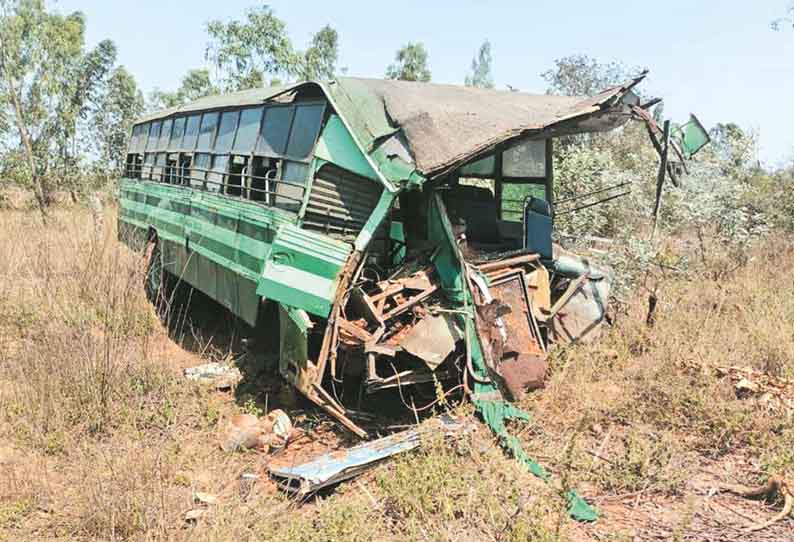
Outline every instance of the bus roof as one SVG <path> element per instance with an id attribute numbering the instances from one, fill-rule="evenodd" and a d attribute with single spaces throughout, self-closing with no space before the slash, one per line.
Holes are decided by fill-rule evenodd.
<path id="1" fill-rule="evenodd" d="M 632 89 L 645 77 L 644 73 L 630 81 L 608 89 L 592 97 L 555 96 L 450 85 L 388 80 L 341 77 L 327 82 L 304 82 L 285 86 L 257 88 L 223 95 L 208 96 L 184 105 L 152 113 L 138 119 L 137 124 L 170 116 L 208 110 L 259 105 L 288 98 L 296 92 L 319 88 L 346 124 L 362 150 L 370 156 L 391 181 L 397 181 L 414 171 L 422 178 L 431 178 L 488 153 L 497 145 L 526 137 L 547 137 L 573 133 L 610 130 L 628 121 L 627 106 L 639 102 Z"/>

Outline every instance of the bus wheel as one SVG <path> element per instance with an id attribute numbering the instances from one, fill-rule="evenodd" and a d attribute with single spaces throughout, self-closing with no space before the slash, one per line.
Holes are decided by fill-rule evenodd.
<path id="1" fill-rule="evenodd" d="M 159 241 L 155 238 L 147 247 L 146 252 L 148 253 L 146 273 L 144 281 L 144 287 L 148 300 L 157 306 L 161 300 L 161 296 L 163 289 L 163 281 L 164 281 L 161 249 Z"/>

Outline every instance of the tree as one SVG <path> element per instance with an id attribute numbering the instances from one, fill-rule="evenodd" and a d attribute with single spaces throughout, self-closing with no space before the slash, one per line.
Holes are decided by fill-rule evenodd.
<path id="1" fill-rule="evenodd" d="M 234 20 L 227 23 L 219 20 L 208 21 L 206 28 L 210 38 L 206 51 L 206 59 L 211 62 L 217 71 L 220 83 L 224 90 L 235 90 L 243 88 L 253 80 L 263 79 L 255 73 L 276 75 L 292 73 L 297 62 L 297 56 L 287 35 L 285 23 L 274 15 L 269 6 L 261 6 L 247 11 L 243 20 Z"/>
<path id="2" fill-rule="evenodd" d="M 134 78 L 123 66 L 119 66 L 113 71 L 108 80 L 103 93 L 92 112 L 91 124 L 93 132 L 96 134 L 95 143 L 100 165 L 106 175 L 119 170 L 123 163 L 122 159 L 125 151 L 133 122 L 143 111 L 144 103 L 142 94 L 138 88 Z"/>
<path id="3" fill-rule="evenodd" d="M 335 74 L 336 64 L 338 57 L 338 32 L 327 25 L 314 34 L 309 47 L 303 52 L 295 50 L 287 34 L 286 25 L 267 5 L 247 10 L 244 19 L 227 22 L 216 20 L 208 22 L 206 27 L 210 40 L 207 47 L 205 57 L 215 67 L 219 87 L 225 91 L 246 89 L 276 84 L 284 78 L 302 80 L 332 78 Z"/>
<path id="4" fill-rule="evenodd" d="M 471 68 L 471 74 L 466 76 L 465 81 L 466 86 L 485 88 L 493 88 L 494 86 L 491 68 L 492 63 L 491 46 L 489 41 L 485 40 L 479 49 L 477 56 L 472 59 Z"/>
<path id="5" fill-rule="evenodd" d="M 326 24 L 320 31 L 313 35 L 310 46 L 303 54 L 298 66 L 298 80 L 331 79 L 335 76 L 336 67 L 336 63 L 338 59 L 338 34 L 334 29 Z"/>
<path id="6" fill-rule="evenodd" d="M 789 27 L 794 28 L 794 2 L 790 2 L 787 8 L 786 7 L 785 15 L 772 21 L 771 26 L 774 30 L 781 30 L 782 28 Z"/>
<path id="7" fill-rule="evenodd" d="M 115 46 L 109 41 L 103 41 L 92 51 L 84 52 L 85 19 L 79 11 L 68 15 L 47 12 L 43 0 L 0 0 L 0 102 L 1 118 L 12 119 L 12 123 L 26 162 L 29 179 L 42 215 L 46 219 L 51 192 L 56 183 L 48 178 L 52 169 L 59 166 L 63 169 L 76 166 L 76 137 L 78 121 L 86 116 L 87 106 L 96 96 L 96 92 L 115 60 Z"/>
<path id="8" fill-rule="evenodd" d="M 421 42 L 410 42 L 398 50 L 395 57 L 395 63 L 388 66 L 386 73 L 387 79 L 428 82 L 431 80 L 431 74 L 427 65 L 428 57 L 427 51 Z"/>
<path id="9" fill-rule="evenodd" d="M 717 123 L 709 132 L 711 143 L 706 149 L 702 160 L 715 163 L 723 175 L 739 181 L 745 181 L 757 164 L 757 138 L 752 132 L 746 131 L 736 124 L 729 121 L 729 123 Z"/>
<path id="10" fill-rule="evenodd" d="M 546 93 L 573 96 L 591 96 L 604 89 L 624 82 L 629 79 L 632 72 L 640 72 L 641 70 L 637 68 L 630 70 L 624 65 L 617 62 L 601 63 L 586 55 L 572 55 L 554 60 L 555 67 L 540 74 L 549 85 Z"/>
<path id="11" fill-rule="evenodd" d="M 150 92 L 147 101 L 147 109 L 153 111 L 178 106 L 198 99 L 207 96 L 220 93 L 220 90 L 211 81 L 209 70 L 203 68 L 189 70 L 181 81 L 180 87 L 175 92 L 169 92 L 156 89 Z M 248 75 L 250 76 L 256 74 L 255 70 Z"/>

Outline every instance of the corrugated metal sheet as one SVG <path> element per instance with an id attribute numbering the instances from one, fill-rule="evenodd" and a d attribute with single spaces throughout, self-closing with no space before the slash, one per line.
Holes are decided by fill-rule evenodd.
<path id="1" fill-rule="evenodd" d="M 337 167 L 328 163 L 317 172 L 311 188 L 303 224 L 304 228 L 324 233 L 332 237 L 348 240 L 354 239 L 372 213 L 382 193 L 382 186 L 368 179 Z"/>

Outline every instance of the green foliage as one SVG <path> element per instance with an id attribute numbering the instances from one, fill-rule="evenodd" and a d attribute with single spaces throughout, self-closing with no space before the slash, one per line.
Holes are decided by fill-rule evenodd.
<path id="1" fill-rule="evenodd" d="M 123 158 L 129 136 L 134 119 L 142 113 L 144 104 L 142 95 L 133 77 L 123 66 L 119 66 L 110 74 L 105 88 L 92 111 L 91 124 L 95 134 L 94 140 L 101 164 L 108 174 L 117 171 L 123 163 Z"/>
<path id="2" fill-rule="evenodd" d="M 178 106 L 203 97 L 220 93 L 220 89 L 212 83 L 208 69 L 207 68 L 189 70 L 182 79 L 180 87 L 176 91 L 172 92 L 163 91 L 159 89 L 154 89 L 149 95 L 147 101 L 147 109 L 153 111 Z M 260 73 L 255 71 L 250 74 L 252 78 Z"/>
<path id="3" fill-rule="evenodd" d="M 428 55 L 424 45 L 420 42 L 410 42 L 398 50 L 395 57 L 395 62 L 387 67 L 386 74 L 387 79 L 411 81 L 429 82 L 431 79 L 431 74 L 427 65 L 428 59 Z"/>
<path id="4" fill-rule="evenodd" d="M 327 25 L 313 35 L 310 47 L 304 53 L 297 67 L 297 75 L 299 80 L 329 79 L 334 77 L 336 69 L 336 63 L 338 59 L 338 34 L 334 29 Z"/>
<path id="5" fill-rule="evenodd" d="M 11 153 L 17 150 L 26 168 L 14 167 L 15 177 L 35 189 L 38 202 L 43 213 L 52 198 L 52 192 L 59 188 L 74 190 L 83 178 L 84 158 L 83 151 L 96 145 L 92 132 L 96 124 L 92 119 L 103 105 L 121 105 L 114 95 L 118 92 L 118 84 L 128 88 L 129 76 L 122 85 L 120 73 L 113 77 L 117 51 L 112 41 L 104 40 L 91 50 L 85 48 L 85 17 L 79 12 L 63 15 L 49 11 L 42 0 L 8 0 L 0 3 L 0 124 L 0 138 Z M 104 145 L 103 160 L 119 148 L 119 137 L 108 137 L 99 146 Z M 24 170 L 24 179 L 18 178 Z"/>
<path id="6" fill-rule="evenodd" d="M 637 68 L 629 69 L 623 64 L 616 62 L 601 63 L 587 55 L 575 54 L 555 60 L 555 67 L 542 73 L 541 77 L 548 83 L 548 94 L 556 94 L 572 96 L 590 96 L 609 87 L 626 81 L 632 73 L 642 71 Z"/>
<path id="7" fill-rule="evenodd" d="M 471 68 L 471 74 L 466 76 L 465 81 L 466 86 L 485 88 L 493 88 L 494 86 L 492 71 L 492 64 L 491 45 L 489 41 L 485 40 L 479 49 L 476 57 L 472 59 Z"/>
<path id="8" fill-rule="evenodd" d="M 243 20 L 233 20 L 229 22 L 214 20 L 207 23 L 206 29 L 210 39 L 206 51 L 206 58 L 217 70 L 220 75 L 217 85 L 224 91 L 238 90 L 264 86 L 266 77 L 293 77 L 301 80 L 333 78 L 338 56 L 338 33 L 327 25 L 313 35 L 309 48 L 304 52 L 296 51 L 287 34 L 286 24 L 276 16 L 268 6 L 261 6 L 247 11 Z"/>

